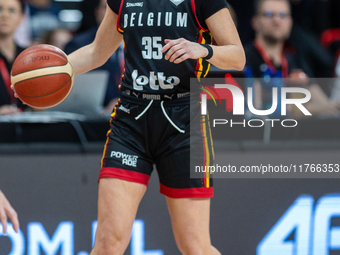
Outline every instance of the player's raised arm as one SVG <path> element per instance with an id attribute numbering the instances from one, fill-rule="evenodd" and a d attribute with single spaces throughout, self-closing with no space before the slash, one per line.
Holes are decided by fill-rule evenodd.
<path id="1" fill-rule="evenodd" d="M 80 74 L 89 71 L 98 67 L 104 64 L 115 51 L 119 46 L 122 40 L 123 36 L 119 33 L 114 25 L 117 24 L 117 20 L 118 16 L 110 9 L 112 8 L 107 7 L 105 16 L 97 32 L 95 40 L 90 44 L 81 48 L 74 52 L 69 55 L 69 59 L 73 67 L 75 74 Z"/>

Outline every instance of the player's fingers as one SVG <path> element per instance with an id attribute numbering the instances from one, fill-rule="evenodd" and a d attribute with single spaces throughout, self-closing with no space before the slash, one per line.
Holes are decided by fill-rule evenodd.
<path id="1" fill-rule="evenodd" d="M 186 50 L 182 49 L 178 50 L 171 56 L 169 60 L 170 62 L 174 62 L 177 58 L 181 57 L 182 55 L 186 53 Z"/>
<path id="2" fill-rule="evenodd" d="M 166 55 L 164 56 L 165 60 L 169 60 L 172 56 L 174 54 L 179 50 L 181 50 L 181 48 L 180 44 L 175 44 L 177 45 L 172 46 L 168 51 Z"/>
<path id="3" fill-rule="evenodd" d="M 164 53 L 172 46 L 172 42 L 165 40 L 165 44 L 166 42 L 165 46 L 162 47 L 161 52 Z"/>
<path id="4" fill-rule="evenodd" d="M 7 210 L 7 214 L 11 221 L 14 229 L 16 233 L 17 232 L 19 231 L 19 223 L 18 216 L 15 210 L 10 206 L 9 207 Z"/>
<path id="5" fill-rule="evenodd" d="M 173 62 L 176 64 L 178 64 L 188 59 L 190 56 L 188 53 L 185 53 L 185 54 L 178 58 Z"/>
<path id="6" fill-rule="evenodd" d="M 167 51 L 172 47 L 177 44 L 181 42 L 180 41 L 179 39 L 173 40 L 166 39 L 163 41 L 167 44 L 161 49 L 162 54 L 163 53 Z"/>
<path id="7" fill-rule="evenodd" d="M 6 236 L 7 232 L 7 216 L 5 212 L 3 211 L 5 210 L 1 210 L 0 213 L 0 221 L 3 227 L 3 232 Z"/>
<path id="8" fill-rule="evenodd" d="M 18 97 L 18 96 L 14 89 L 14 85 L 12 83 L 10 87 L 12 87 L 10 88 L 14 91 L 14 95 L 17 99 Z"/>

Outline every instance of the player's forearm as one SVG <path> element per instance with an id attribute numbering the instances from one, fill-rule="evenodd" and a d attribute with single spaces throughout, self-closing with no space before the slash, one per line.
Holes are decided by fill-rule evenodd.
<path id="1" fill-rule="evenodd" d="M 236 45 L 227 45 L 223 46 L 211 46 L 213 49 L 214 54 L 213 55 L 208 61 L 215 66 L 221 69 L 230 70 L 235 70 L 239 71 L 243 70 L 243 69 L 245 65 L 245 54 L 243 49 L 244 48 Z"/>
<path id="2" fill-rule="evenodd" d="M 75 74 L 75 75 L 87 72 L 100 66 L 105 63 L 106 60 L 102 58 L 98 57 L 98 55 L 95 50 L 93 44 L 89 44 L 79 49 L 72 53 L 68 56 L 71 63 L 73 67 Z"/>
<path id="3" fill-rule="evenodd" d="M 113 13 L 109 7 L 107 7 L 106 13 L 104 18 L 98 30 L 94 41 L 90 44 L 81 48 L 74 52 L 69 55 L 69 59 L 74 69 L 75 75 L 80 74 L 89 71 L 98 67 L 104 64 L 115 51 L 119 46 L 122 40 L 122 36 L 117 30 L 112 28 L 113 24 L 117 24 L 117 14 Z"/>

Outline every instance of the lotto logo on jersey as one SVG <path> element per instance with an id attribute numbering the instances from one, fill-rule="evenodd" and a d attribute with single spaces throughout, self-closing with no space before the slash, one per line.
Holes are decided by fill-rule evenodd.
<path id="1" fill-rule="evenodd" d="M 134 155 L 130 155 L 120 152 L 115 151 L 111 151 L 111 157 L 114 157 L 118 159 L 122 159 L 122 164 L 125 165 L 131 166 L 133 167 L 137 167 L 137 164 L 138 156 Z"/>
<path id="2" fill-rule="evenodd" d="M 152 90 L 167 89 L 172 89 L 177 85 L 180 83 L 180 79 L 176 76 L 172 76 L 166 77 L 163 72 L 156 72 L 152 71 L 149 73 L 149 77 L 148 77 L 144 75 L 138 75 L 138 70 L 134 70 L 132 73 L 133 85 L 134 90 L 140 91 L 143 90 L 143 86 L 149 85 L 149 86 Z"/>

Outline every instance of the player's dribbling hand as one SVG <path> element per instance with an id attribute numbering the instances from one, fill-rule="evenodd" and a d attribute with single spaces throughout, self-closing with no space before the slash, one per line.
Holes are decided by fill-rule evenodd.
<path id="1" fill-rule="evenodd" d="M 15 86 L 11 85 L 11 88 L 14 92 L 14 96 L 15 98 L 19 98 L 17 93 L 15 92 L 14 87 Z M 23 104 L 26 105 L 28 105 L 26 103 L 22 101 Z"/>
<path id="2" fill-rule="evenodd" d="M 3 227 L 3 233 L 6 234 L 7 234 L 7 217 L 9 217 L 13 225 L 15 232 L 18 232 L 19 230 L 19 222 L 18 217 L 16 212 L 12 207 L 9 202 L 6 198 L 4 194 L 3 194 L 0 189 L 0 221 Z"/>
<path id="3" fill-rule="evenodd" d="M 202 46 L 198 43 L 191 42 L 183 38 L 179 38 L 181 39 L 172 40 L 166 39 L 164 41 L 166 45 L 161 49 L 162 53 L 163 53 L 167 52 L 164 58 L 167 60 L 176 64 L 180 63 L 188 59 L 196 59 L 201 58 L 207 56 L 208 52 L 206 48 Z"/>
<path id="4" fill-rule="evenodd" d="M 12 83 L 11 88 L 14 92 L 14 95 L 17 99 L 18 97 L 18 96 L 14 89 L 14 87 Z"/>

